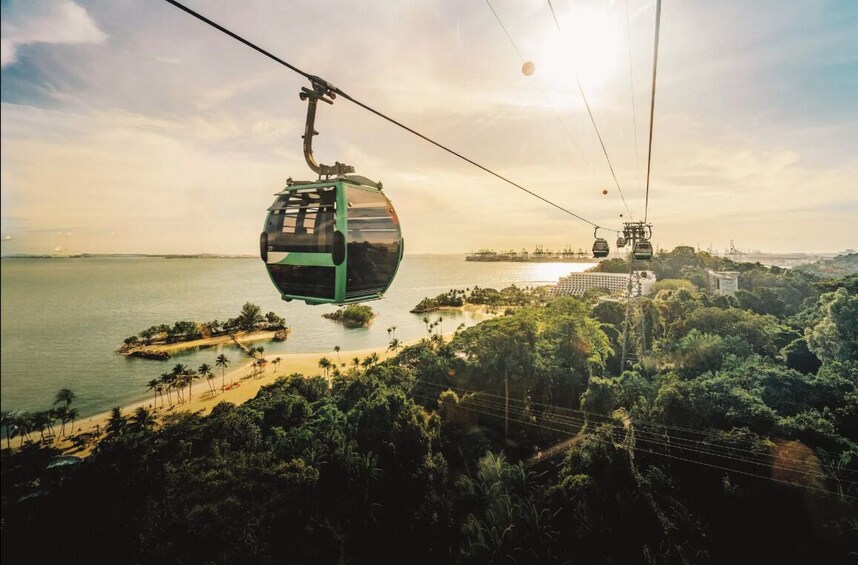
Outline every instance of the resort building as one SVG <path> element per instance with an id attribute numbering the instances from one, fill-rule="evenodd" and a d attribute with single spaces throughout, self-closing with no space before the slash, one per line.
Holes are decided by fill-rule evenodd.
<path id="1" fill-rule="evenodd" d="M 739 272 L 733 271 L 714 271 L 707 268 L 707 273 L 709 281 L 710 290 L 715 293 L 721 295 L 727 295 L 732 296 L 739 288 Z"/>
<path id="2" fill-rule="evenodd" d="M 560 278 L 552 294 L 579 296 L 584 294 L 587 290 L 595 288 L 604 288 L 613 293 L 626 293 L 630 275 L 622 273 L 580 272 L 575 272 Z M 636 271 L 637 277 L 633 277 L 633 283 L 635 287 L 639 285 L 639 289 L 633 287 L 632 291 L 633 295 L 650 295 L 657 278 L 652 271 Z"/>

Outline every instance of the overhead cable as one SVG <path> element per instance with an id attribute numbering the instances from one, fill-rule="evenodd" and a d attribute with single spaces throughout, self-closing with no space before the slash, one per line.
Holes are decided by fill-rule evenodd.
<path id="1" fill-rule="evenodd" d="M 333 92 L 362 108 L 424 140 L 495 177 L 520 190 L 589 225 L 617 233 L 620 231 L 605 228 L 558 204 L 536 193 L 483 165 L 409 127 L 376 109 L 356 99 L 337 87 L 312 74 L 306 72 L 278 57 L 241 36 L 233 32 L 175 0 L 164 0 L 168 3 L 176 7 L 278 63 L 286 67 L 316 84 L 323 84 Z"/>

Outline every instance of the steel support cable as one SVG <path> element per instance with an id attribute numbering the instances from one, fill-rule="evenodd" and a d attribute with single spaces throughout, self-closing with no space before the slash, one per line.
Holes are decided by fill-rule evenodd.
<path id="1" fill-rule="evenodd" d="M 354 98 L 339 88 L 332 85 L 323 80 L 300 69 L 262 48 L 175 0 L 163 0 L 267 57 L 313 82 L 326 84 L 333 92 L 369 112 L 397 126 L 495 177 L 518 189 L 583 222 L 597 228 L 620 234 L 619 230 L 605 228 L 538 194 L 450 148 L 424 135 L 389 116 Z"/>
<path id="2" fill-rule="evenodd" d="M 549 106 L 555 118 L 560 125 L 570 142 L 575 148 L 582 160 L 589 169 L 590 165 L 580 147 L 574 139 L 563 121 L 559 115 L 553 103 L 538 78 L 533 77 L 539 89 Z M 496 20 L 504 32 L 523 64 L 527 62 L 499 15 L 492 5 L 490 0 L 486 0 L 486 3 L 492 12 Z"/>
<path id="3" fill-rule="evenodd" d="M 633 69 L 631 45 L 630 25 L 628 0 L 625 0 L 625 11 L 626 33 L 628 57 L 630 85 L 630 92 L 632 105 L 633 115 L 634 141 L 635 147 L 636 169 L 636 178 L 640 171 L 638 139 L 638 129 L 636 121 L 636 107 L 634 89 Z"/>
<path id="4" fill-rule="evenodd" d="M 612 164 L 604 142 L 596 122 L 576 69 L 576 83 L 579 91 L 603 152 L 622 201 L 628 213 L 631 220 L 634 221 L 633 215 L 627 203 Z M 551 0 L 547 0 L 558 33 L 563 38 L 563 33 L 561 28 Z"/>
<path id="5" fill-rule="evenodd" d="M 665 438 L 659 434 L 648 432 L 633 428 L 633 432 L 639 441 L 672 449 L 680 450 L 701 455 L 729 460 L 744 464 L 761 466 L 765 468 L 788 472 L 825 476 L 823 473 L 813 473 L 813 468 L 806 464 L 799 467 L 790 466 L 726 454 L 697 446 L 697 442 L 691 439 L 692 445 L 688 445 L 681 442 L 681 438 Z M 589 422 L 585 419 L 560 416 L 556 414 L 537 414 L 518 407 L 510 407 L 510 413 L 521 417 L 520 422 L 525 422 L 524 417 L 539 418 L 552 424 L 582 427 Z M 503 414 L 504 406 L 478 397 L 476 398 L 469 398 L 466 402 L 488 410 L 496 410 Z M 858 482 L 852 481 L 835 476 L 836 479 L 853 486 L 858 486 Z M 608 422 L 602 422 L 617 426 L 618 422 L 614 421 Z M 601 422 L 591 422 L 597 424 Z"/>
<path id="6" fill-rule="evenodd" d="M 757 457 L 766 457 L 757 452 L 738 447 L 711 443 L 721 438 L 717 433 L 664 424 L 648 423 L 635 420 L 629 420 L 639 433 L 645 433 L 657 436 L 663 436 L 662 429 L 674 429 L 686 433 L 701 435 L 710 439 L 697 440 L 678 436 L 668 436 L 670 441 L 680 440 L 694 443 L 703 444 L 712 449 L 727 449 Z M 530 405 L 552 410 L 556 413 L 566 413 L 579 414 L 596 424 L 615 423 L 614 419 L 606 415 L 531 401 Z M 485 392 L 424 382 L 418 384 L 425 387 L 434 387 L 441 392 L 448 390 L 458 391 L 464 394 L 476 394 L 483 398 L 490 397 L 494 399 L 497 404 L 505 402 L 505 397 Z M 832 471 L 858 475 L 858 472 L 847 469 L 842 469 L 819 462 L 818 465 Z M 781 461 L 790 461 L 795 463 L 804 464 L 804 460 L 787 457 L 782 457 Z M 521 400 L 510 398 L 510 402 L 514 405 L 523 405 L 528 404 Z M 568 418 L 576 418 L 574 415 Z M 581 421 L 581 417 L 576 417 Z"/>
<path id="7" fill-rule="evenodd" d="M 653 133 L 654 105 L 655 107 L 656 85 L 658 56 L 659 34 L 660 28 L 661 0 L 657 0 L 656 5 L 656 12 L 653 61 L 653 68 L 651 94 L 651 101 L 648 148 L 646 182 L 645 209 L 644 223 L 646 223 L 648 216 L 648 206 L 650 183 Z"/>
<path id="8" fill-rule="evenodd" d="M 858 500 L 858 497 L 836 492 L 828 489 L 796 483 L 729 467 L 717 465 L 666 453 L 642 448 L 628 446 L 635 451 L 672 459 L 756 478 L 793 487 L 822 493 L 836 497 L 840 497 L 851 500 Z M 545 430 L 572 435 L 572 430 L 542 425 L 538 423 L 518 420 L 513 422 Z M 504 416 L 502 412 L 485 411 L 463 405 L 458 406 L 468 411 L 502 419 Z M 600 438 L 593 434 L 589 434 L 586 438 L 612 445 L 623 444 L 612 432 L 611 436 L 616 441 L 610 441 Z M 425 400 L 434 400 L 431 396 L 416 395 L 416 397 Z"/>

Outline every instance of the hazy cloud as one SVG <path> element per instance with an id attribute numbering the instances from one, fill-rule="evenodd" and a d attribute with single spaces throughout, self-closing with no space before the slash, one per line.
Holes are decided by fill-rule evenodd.
<path id="1" fill-rule="evenodd" d="M 3 68 L 16 61 L 18 48 L 23 45 L 35 43 L 64 44 L 104 43 L 108 37 L 99 28 L 84 8 L 69 0 L 13 0 L 3 5 L 2 20 L 2 40 L 0 40 L 0 60 Z"/>

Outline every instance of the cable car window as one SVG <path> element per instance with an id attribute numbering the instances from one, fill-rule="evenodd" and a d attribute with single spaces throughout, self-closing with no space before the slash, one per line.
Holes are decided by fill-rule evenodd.
<path id="1" fill-rule="evenodd" d="M 277 286 L 283 294 L 299 296 L 309 296 L 334 300 L 335 292 L 336 268 L 332 267 L 327 267 L 296 265 L 272 264 L 268 266 L 271 274 Z"/>
<path id="2" fill-rule="evenodd" d="M 380 192 L 348 186 L 346 194 L 348 210 L 347 259 L 347 275 L 346 296 L 351 297 L 367 294 L 383 292 L 396 272 L 400 256 L 401 236 L 397 217 L 386 197 Z"/>
<path id="3" fill-rule="evenodd" d="M 303 252 L 330 253 L 332 250 L 336 211 L 336 188 L 332 186 L 290 192 L 279 197 L 271 208 L 266 230 L 269 235 L 269 251 L 280 252 Z"/>

